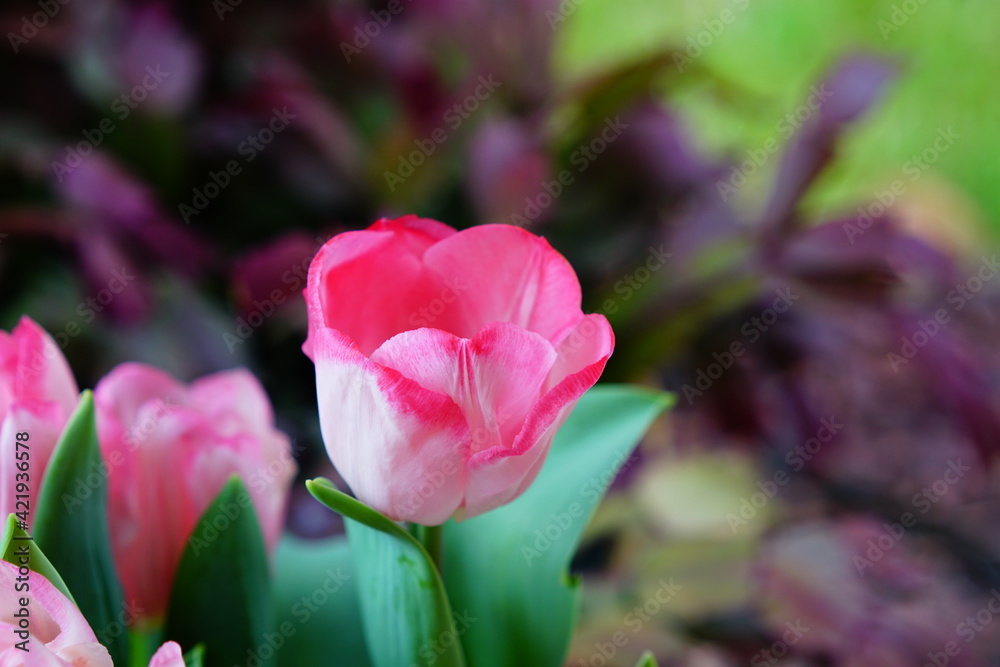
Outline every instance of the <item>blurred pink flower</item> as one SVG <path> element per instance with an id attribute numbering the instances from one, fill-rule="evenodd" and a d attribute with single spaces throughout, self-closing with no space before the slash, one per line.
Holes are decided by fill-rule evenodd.
<path id="1" fill-rule="evenodd" d="M 541 468 L 554 435 L 581 395 L 597 381 L 613 349 L 613 332 L 604 316 L 582 314 L 580 285 L 570 264 L 543 239 L 512 225 L 486 225 L 459 232 L 437 221 L 408 216 L 395 220 L 382 219 L 366 230 L 342 233 L 323 246 L 311 265 L 306 295 L 310 332 L 304 348 L 316 365 L 320 421 L 328 454 L 358 498 L 395 519 L 440 525 L 451 516 L 470 518 L 516 499 L 530 484 Z"/>
<path id="2" fill-rule="evenodd" d="M 19 481 L 28 485 L 28 515 L 33 516 L 45 468 L 66 423 L 78 401 L 78 388 L 62 352 L 50 336 L 28 317 L 23 317 L 11 333 L 0 331 L 0 453 L 3 457 L 3 473 L 0 477 L 0 517 L 5 518 L 11 513 L 25 508 L 15 504 Z M 16 434 L 21 432 L 30 434 L 26 443 L 30 457 L 30 466 L 26 472 L 16 469 Z"/>
<path id="3" fill-rule="evenodd" d="M 114 100 L 111 109 L 122 120 L 135 110 L 147 110 L 167 115 L 178 115 L 190 108 L 194 102 L 201 82 L 203 65 L 197 42 L 186 33 L 171 14 L 168 3 L 146 2 L 135 5 L 107 0 L 80 6 L 71 5 L 76 24 L 76 41 L 69 53 L 71 67 L 75 69 L 76 78 L 84 93 L 102 106 L 110 99 Z"/>
<path id="4" fill-rule="evenodd" d="M 155 618 L 165 612 L 175 571 L 186 544 L 201 516 L 232 474 L 239 474 L 246 484 L 267 546 L 273 548 L 281 534 L 289 487 L 296 470 L 287 436 L 275 429 L 271 405 L 259 382 L 246 370 L 223 371 L 200 379 L 186 387 L 161 370 L 140 364 L 128 363 L 118 366 L 98 384 L 95 390 L 98 432 L 102 450 L 109 469 L 109 518 L 114 559 L 127 597 Z"/>

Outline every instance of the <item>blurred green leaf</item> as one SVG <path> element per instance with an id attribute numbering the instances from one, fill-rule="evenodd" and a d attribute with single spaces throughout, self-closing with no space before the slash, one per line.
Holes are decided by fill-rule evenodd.
<path id="1" fill-rule="evenodd" d="M 110 630 L 119 626 L 119 617 L 124 610 L 122 589 L 114 568 L 107 519 L 107 481 L 96 433 L 93 397 L 91 391 L 83 391 L 77 408 L 71 417 L 52 455 L 43 479 L 34 521 L 34 538 L 73 596 L 81 612 L 97 636 L 102 639 L 116 664 L 125 664 L 129 653 L 126 632 L 119 632 L 112 638 Z"/>
<path id="2" fill-rule="evenodd" d="M 471 667 L 549 667 L 562 664 L 570 641 L 577 605 L 578 581 L 567 572 L 585 527 L 607 489 L 653 421 L 673 402 L 669 395 L 635 387 L 601 386 L 588 391 L 556 437 L 546 463 L 535 482 L 516 501 L 467 522 L 446 524 L 444 568 L 446 584 L 454 606 L 481 622 L 471 624 L 462 638 Z"/>
<path id="3" fill-rule="evenodd" d="M 654 655 L 650 652 L 646 651 L 640 658 L 639 662 L 637 663 L 636 667 L 658 667 L 658 663 L 656 660 Z"/>
<path id="4" fill-rule="evenodd" d="M 372 663 L 380 667 L 399 667 L 414 664 L 438 664 L 444 667 L 463 667 L 465 663 L 449 601 L 436 567 L 421 544 L 403 528 L 380 513 L 338 490 L 327 480 L 321 478 L 307 482 L 307 489 L 322 503 L 345 517 L 350 546 L 358 581 L 364 630 Z"/>
<path id="5" fill-rule="evenodd" d="M 276 653 L 276 664 L 280 667 L 296 667 L 317 662 L 318 655 L 345 667 L 372 667 L 365 645 L 358 596 L 358 586 L 347 539 L 342 536 L 331 539 L 308 541 L 287 537 L 279 544 L 275 556 L 274 607 L 276 615 L 275 629 L 285 639 L 282 647 Z"/>
<path id="6" fill-rule="evenodd" d="M 261 655 L 269 645 L 267 633 L 271 616 L 268 561 L 264 542 L 249 494 L 239 476 L 233 476 L 201 517 L 187 544 L 176 574 L 167 615 L 165 636 L 189 650 L 199 644 L 204 645 L 204 666 L 209 667 L 228 667 L 247 663 L 255 654 L 263 666 L 271 662 Z"/>
<path id="7" fill-rule="evenodd" d="M 198 645 L 185 654 L 184 655 L 184 659 L 185 667 L 203 667 L 204 663 L 204 645 Z"/>
<path id="8" fill-rule="evenodd" d="M 16 552 L 25 545 L 28 549 L 29 569 L 43 576 L 59 590 L 71 600 L 75 602 L 66 584 L 35 542 L 25 531 L 18 527 L 16 517 L 11 513 L 6 521 L 2 537 L 0 541 L 0 555 L 4 561 L 19 565 L 22 565 Z"/>

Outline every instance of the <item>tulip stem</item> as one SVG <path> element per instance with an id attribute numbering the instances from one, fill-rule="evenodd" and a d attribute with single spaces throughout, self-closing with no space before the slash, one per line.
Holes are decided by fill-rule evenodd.
<path id="1" fill-rule="evenodd" d="M 443 549 L 442 544 L 443 530 L 443 526 L 428 526 L 416 525 L 415 535 L 427 552 L 431 560 L 440 572 L 442 571 L 442 563 Z"/>
<path id="2" fill-rule="evenodd" d="M 129 634 L 130 665 L 146 665 L 156 650 L 160 642 L 160 634 L 155 627 L 142 627 L 136 626 Z"/>

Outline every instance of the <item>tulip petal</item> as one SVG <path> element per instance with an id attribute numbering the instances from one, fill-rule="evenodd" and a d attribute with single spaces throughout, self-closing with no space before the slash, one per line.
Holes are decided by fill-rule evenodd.
<path id="1" fill-rule="evenodd" d="M 79 392 L 74 378 L 66 360 L 58 346 L 54 341 L 41 327 L 28 317 L 24 316 L 10 335 L 16 343 L 16 356 L 10 359 L 5 359 L 6 372 L 14 376 L 14 395 L 22 400 L 45 401 L 54 401 L 63 407 L 67 416 L 72 412 L 76 404 Z"/>
<path id="2" fill-rule="evenodd" d="M 562 340 L 557 348 L 559 358 L 549 377 L 557 382 L 532 408 L 512 446 L 508 448 L 497 447 L 478 452 L 469 459 L 469 479 L 466 497 L 464 518 L 471 518 L 504 504 L 520 495 L 534 480 L 540 470 L 555 434 L 572 411 L 578 399 L 597 382 L 613 349 L 613 334 L 605 317 L 598 315 L 589 315 L 584 317 L 573 331 Z"/>
<path id="3" fill-rule="evenodd" d="M 39 490 L 45 469 L 58 441 L 67 417 L 60 406 L 53 402 L 24 403 L 16 403 L 11 405 L 0 429 L 0 454 L 4 462 L 4 472 L 0 477 L 0 516 L 4 519 L 16 510 L 16 455 L 18 451 L 16 434 L 22 432 L 31 434 L 26 444 L 30 447 L 31 472 L 28 492 L 31 517 L 36 510 Z"/>
<path id="4" fill-rule="evenodd" d="M 201 413 L 210 418 L 222 433 L 232 432 L 250 427 L 257 434 L 270 431 L 274 420 L 270 402 L 259 380 L 246 369 L 241 368 L 216 373 L 191 382 L 188 399 L 191 403 L 198 406 Z"/>
<path id="5" fill-rule="evenodd" d="M 470 432 L 462 411 L 448 396 L 427 389 L 396 371 L 368 360 L 355 343 L 341 332 L 327 328 L 312 332 L 317 373 L 317 392 L 323 439 L 330 455 L 358 498 L 393 519 L 416 521 L 429 525 L 444 523 L 460 504 L 465 483 L 465 462 L 470 444 Z"/>
<path id="6" fill-rule="evenodd" d="M 507 322 L 495 322 L 482 330 L 472 339 L 464 339 L 436 329 L 420 329 L 399 334 L 382 345 L 372 356 L 372 361 L 393 369 L 429 390 L 450 396 L 463 411 L 472 433 L 472 453 L 487 449 L 511 447 L 526 416 L 540 396 L 548 374 L 556 360 L 556 353 L 551 344 L 539 335 Z"/>
<path id="7" fill-rule="evenodd" d="M 306 298 L 309 311 L 310 335 L 303 349 L 312 357 L 313 336 L 316 328 L 327 327 L 337 329 L 351 338 L 366 356 L 393 335 L 414 328 L 420 308 L 432 303 L 440 289 L 426 274 L 422 260 L 423 253 L 439 240 L 454 233 L 453 229 L 441 223 L 411 216 L 394 220 L 381 220 L 368 229 L 340 234 L 322 247 L 310 266 Z M 393 308 L 385 308 L 386 303 L 400 304 Z"/>
<path id="8" fill-rule="evenodd" d="M 107 650 L 99 644 L 94 633 L 76 606 L 50 582 L 34 571 L 28 574 L 30 590 L 29 603 L 31 627 L 30 651 L 24 652 L 10 646 L 13 636 L 13 615 L 19 603 L 15 585 L 19 575 L 17 566 L 0 560 L 0 627 L 3 631 L 3 637 L 0 641 L 0 664 L 10 664 L 34 666 L 77 664 L 95 667 L 112 667 L 112 662 Z"/>
<path id="9" fill-rule="evenodd" d="M 424 253 L 424 261 L 428 270 L 442 286 L 453 285 L 464 295 L 448 313 L 448 320 L 445 324 L 434 323 L 434 327 L 445 329 L 460 337 L 472 338 L 489 323 L 496 321 L 511 322 L 555 342 L 560 334 L 578 321 L 581 315 L 581 288 L 572 267 L 564 257 L 552 248 L 546 240 L 518 227 L 507 225 L 483 225 L 461 231 L 437 243 Z"/>
<path id="10" fill-rule="evenodd" d="M 161 646 L 152 657 L 149 663 L 149 667 L 184 667 L 184 661 L 180 646 L 176 642 L 168 641 Z"/>

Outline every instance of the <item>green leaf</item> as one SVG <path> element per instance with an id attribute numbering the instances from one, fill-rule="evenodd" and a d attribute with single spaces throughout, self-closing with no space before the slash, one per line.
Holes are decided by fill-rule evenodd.
<path id="1" fill-rule="evenodd" d="M 465 522 L 446 524 L 444 568 L 447 590 L 456 609 L 466 610 L 472 617 L 489 621 L 472 624 L 462 640 L 471 667 L 548 667 L 563 664 L 573 628 L 578 596 L 578 582 L 568 574 L 568 567 L 583 532 L 600 499 L 653 421 L 671 404 L 673 398 L 661 393 L 627 386 L 600 386 L 587 393 L 556 437 L 547 460 L 535 482 L 520 497 L 508 505 Z"/>
<path id="2" fill-rule="evenodd" d="M 325 505 L 344 516 L 356 574 L 365 635 L 372 663 L 378 667 L 395 667 L 432 664 L 448 667 L 464 667 L 465 663 L 458 637 L 468 628 L 462 615 L 457 626 L 442 581 L 434 564 L 421 544 L 403 528 L 380 513 L 338 490 L 327 480 L 320 478 L 306 483 L 310 493 Z"/>
<path id="3" fill-rule="evenodd" d="M 279 543 L 275 556 L 274 607 L 276 615 L 275 629 L 284 639 L 282 646 L 275 651 L 277 667 L 297 667 L 321 662 L 346 667 L 372 667 L 365 645 L 359 604 L 357 579 L 352 562 L 349 544 L 344 536 L 325 540 L 305 541 L 288 536 Z"/>
<path id="4" fill-rule="evenodd" d="M 122 589 L 113 565 L 107 519 L 107 482 L 105 469 L 96 434 L 93 397 L 91 391 L 83 391 L 77 408 L 71 417 L 52 455 L 43 479 L 34 520 L 34 538 L 73 596 L 81 612 L 99 639 L 104 643 L 116 664 L 126 664 L 129 643 L 120 622 L 124 609 Z"/>
<path id="5" fill-rule="evenodd" d="M 658 667 L 658 663 L 654 655 L 649 650 L 643 653 L 635 667 Z"/>
<path id="6" fill-rule="evenodd" d="M 204 663 L 204 646 L 199 644 L 186 653 L 183 657 L 185 665 L 185 667 L 203 667 Z"/>
<path id="7" fill-rule="evenodd" d="M 28 550 L 28 566 L 30 570 L 39 574 L 45 578 L 72 601 L 75 602 L 66 584 L 30 535 L 18 527 L 16 517 L 11 513 L 6 521 L 2 537 L 0 541 L 0 559 L 18 565 L 22 565 L 20 550 L 26 546 Z"/>
<path id="8" fill-rule="evenodd" d="M 248 662 L 252 656 L 257 655 L 261 665 L 269 665 L 270 657 L 259 657 L 262 652 L 269 654 L 267 633 L 271 616 L 268 560 L 264 542 L 250 496 L 240 478 L 233 475 L 201 517 L 187 544 L 176 573 L 167 614 L 165 638 L 179 642 L 187 651 L 203 643 L 205 667 L 230 667 Z"/>

